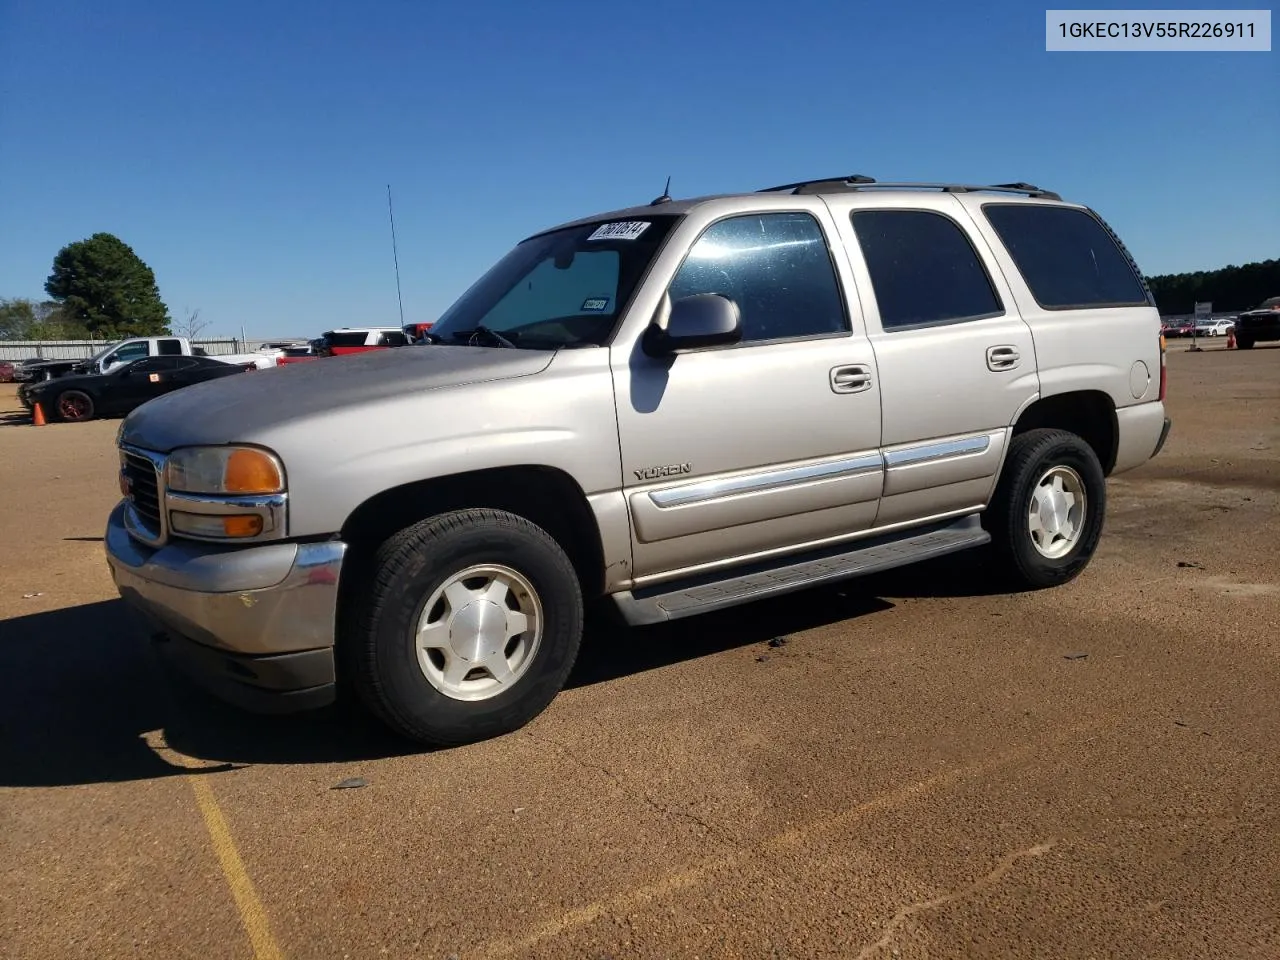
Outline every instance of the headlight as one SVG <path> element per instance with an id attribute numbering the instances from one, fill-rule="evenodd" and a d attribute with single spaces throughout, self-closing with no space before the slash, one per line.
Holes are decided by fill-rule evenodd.
<path id="1" fill-rule="evenodd" d="M 258 448 L 229 447 L 193 447 L 176 451 L 168 458 L 167 485 L 171 491 L 198 494 L 235 495 L 274 494 L 284 491 L 284 470 L 278 459 L 269 453 Z"/>

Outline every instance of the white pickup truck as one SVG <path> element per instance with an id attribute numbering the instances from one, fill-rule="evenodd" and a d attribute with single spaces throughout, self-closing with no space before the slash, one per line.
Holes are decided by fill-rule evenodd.
<path id="1" fill-rule="evenodd" d="M 84 362 L 76 372 L 92 374 L 106 374 L 138 359 L 157 356 L 210 356 L 201 348 L 192 346 L 188 338 L 164 336 L 144 338 L 130 338 L 110 347 Z M 245 354 L 212 355 L 213 359 L 239 366 L 265 369 L 276 365 L 276 357 L 269 353 L 243 353 Z"/>

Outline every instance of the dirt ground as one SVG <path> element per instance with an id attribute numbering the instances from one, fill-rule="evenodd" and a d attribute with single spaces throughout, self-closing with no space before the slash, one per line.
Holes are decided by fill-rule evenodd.
<path id="1" fill-rule="evenodd" d="M 1199 354 L 1170 348 L 1171 438 L 1158 460 L 1110 482 L 1109 520 L 1095 563 L 1068 587 L 1023 596 L 991 593 L 979 558 L 969 555 L 670 626 L 628 631 L 596 624 L 567 691 L 525 731 L 472 747 L 432 753 L 413 750 L 361 717 L 338 709 L 301 717 L 242 716 L 165 679 L 113 590 L 99 539 L 115 490 L 114 421 L 31 428 L 5 385 L 0 390 L 0 767 L 0 956 L 7 958 L 662 958 L 1280 958 L 1280 346 L 1228 352 L 1215 344 Z M 366 786 L 332 789 L 353 776 Z"/>

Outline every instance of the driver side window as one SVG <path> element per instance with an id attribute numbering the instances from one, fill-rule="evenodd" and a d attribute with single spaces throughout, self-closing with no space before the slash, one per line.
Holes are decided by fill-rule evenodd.
<path id="1" fill-rule="evenodd" d="M 744 343 L 840 334 L 850 330 L 843 298 L 822 228 L 813 216 L 802 211 L 731 217 L 713 224 L 695 242 L 668 289 L 672 300 L 703 293 L 723 294 L 737 303 L 741 316 Z"/>

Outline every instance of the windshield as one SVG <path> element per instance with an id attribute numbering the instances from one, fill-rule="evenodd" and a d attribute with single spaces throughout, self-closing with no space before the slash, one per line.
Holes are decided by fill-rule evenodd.
<path id="1" fill-rule="evenodd" d="M 655 215 L 628 221 L 596 223 L 555 231 L 525 240 L 500 260 L 452 305 L 427 334 L 433 342 L 495 345 L 494 333 L 518 347 L 540 349 L 602 344 L 611 334 L 621 312 L 679 216 Z"/>

